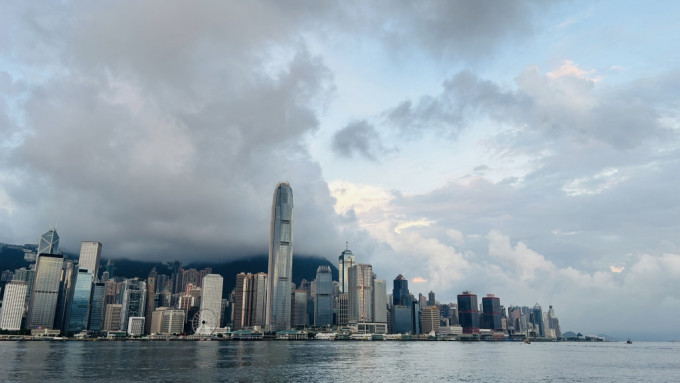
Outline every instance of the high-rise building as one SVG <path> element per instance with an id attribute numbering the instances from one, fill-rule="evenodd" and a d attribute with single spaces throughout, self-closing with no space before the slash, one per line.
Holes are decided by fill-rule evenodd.
<path id="1" fill-rule="evenodd" d="M 59 236 L 55 228 L 51 228 L 50 230 L 41 236 L 39 242 L 37 255 L 46 254 L 57 254 L 59 245 Z"/>
<path id="2" fill-rule="evenodd" d="M 479 334 L 479 316 L 477 296 L 469 291 L 464 291 L 463 293 L 458 295 L 457 298 L 459 313 L 459 320 L 464 334 Z"/>
<path id="3" fill-rule="evenodd" d="M 349 268 L 348 278 L 349 300 L 349 322 L 373 322 L 373 282 L 372 284 L 373 277 L 372 266 L 368 264 L 357 264 Z"/>
<path id="4" fill-rule="evenodd" d="M 338 267 L 339 275 L 338 273 L 340 292 L 348 292 L 348 273 L 350 267 L 354 266 L 355 262 L 355 256 L 352 251 L 348 249 L 348 245 L 346 242 L 346 248 L 339 257 L 339 262 Z"/>
<path id="5" fill-rule="evenodd" d="M 332 300 L 333 286 L 332 275 L 330 267 L 325 265 L 318 267 L 316 275 L 315 284 L 314 313 L 314 326 L 324 326 L 332 324 Z"/>
<path id="6" fill-rule="evenodd" d="M 537 336 L 541 337 L 545 337 L 545 329 L 543 321 L 543 315 L 541 306 L 537 302 L 536 305 L 531 309 L 530 314 L 530 322 L 533 326 L 534 331 L 535 331 Z"/>
<path id="7" fill-rule="evenodd" d="M 158 307 L 153 313 L 152 317 L 151 334 L 180 334 L 184 332 L 185 314 L 184 310 L 172 309 L 168 307 Z"/>
<path id="8" fill-rule="evenodd" d="M 204 331 L 211 333 L 216 329 L 220 327 L 221 317 L 222 292 L 223 286 L 223 277 L 218 274 L 206 274 L 202 281 L 203 289 L 202 287 L 201 305 L 200 303 L 201 310 L 200 321 Z"/>
<path id="9" fill-rule="evenodd" d="M 24 281 L 18 281 L 14 280 L 6 284 L 3 299 L 2 314 L 0 317 L 0 329 L 5 330 L 17 331 L 21 329 L 21 323 L 25 308 L 25 301 L 28 289 L 28 283 Z"/>
<path id="10" fill-rule="evenodd" d="M 130 316 L 128 320 L 127 331 L 130 336 L 139 336 L 144 334 L 145 322 L 145 317 L 134 317 Z"/>
<path id="11" fill-rule="evenodd" d="M 427 306 L 422 308 L 421 313 L 421 329 L 423 334 L 428 334 L 433 331 L 436 333 L 439 331 L 440 323 L 440 309 L 436 306 Z"/>
<path id="12" fill-rule="evenodd" d="M 74 262 L 71 260 L 65 260 L 63 264 L 60 282 L 57 304 L 57 308 L 55 313 L 54 328 L 57 329 L 68 330 L 70 318 L 73 295 L 78 269 L 74 267 Z"/>
<path id="13" fill-rule="evenodd" d="M 502 331 L 501 310 L 500 299 L 492 294 L 487 294 L 487 296 L 482 298 L 482 314 L 480 322 L 480 327 L 486 329 L 490 329 L 496 331 Z"/>
<path id="14" fill-rule="evenodd" d="M 393 305 L 400 305 L 411 306 L 411 299 L 409 299 L 410 296 L 408 288 L 408 282 L 400 273 L 394 280 L 393 285 Z"/>
<path id="15" fill-rule="evenodd" d="M 89 319 L 90 307 L 90 302 L 94 275 L 93 275 L 92 271 L 85 269 L 80 269 L 77 274 L 73 296 L 71 303 L 71 307 L 68 326 L 64 326 L 71 332 L 76 333 L 87 329 Z"/>
<path id="16" fill-rule="evenodd" d="M 277 185 L 273 197 L 269 250 L 268 273 L 269 284 L 268 288 L 266 314 L 266 330 L 271 331 L 289 330 L 291 326 L 291 295 L 292 273 L 293 243 L 293 231 L 294 209 L 292 189 L 288 183 L 282 182 Z"/>
<path id="17" fill-rule="evenodd" d="M 552 337 L 557 338 L 561 338 L 561 329 L 560 327 L 558 318 L 557 318 L 554 310 L 552 305 L 549 306 L 548 317 L 548 327 L 551 331 L 552 333 Z"/>
<path id="18" fill-rule="evenodd" d="M 261 272 L 253 276 L 254 282 L 253 284 L 254 290 L 252 295 L 254 300 L 253 304 L 252 304 L 254 312 L 253 317 L 253 326 L 265 327 L 267 296 L 268 278 L 266 273 Z"/>
<path id="19" fill-rule="evenodd" d="M 97 280 L 100 261 L 102 245 L 100 242 L 92 241 L 82 241 L 81 246 L 78 267 L 80 269 L 85 269 L 90 271 L 93 275 L 95 280 Z"/>
<path id="20" fill-rule="evenodd" d="M 348 324 L 349 320 L 349 293 L 339 293 L 337 300 L 336 306 L 337 316 L 336 324 L 340 326 L 344 326 Z"/>
<path id="21" fill-rule="evenodd" d="M 145 317 L 146 289 L 146 282 L 137 278 L 124 280 L 122 288 L 122 302 L 120 322 L 120 330 L 130 332 L 126 327 L 129 323 L 129 318 L 134 317 Z M 138 321 L 134 323 L 139 323 Z"/>
<path id="22" fill-rule="evenodd" d="M 236 275 L 236 283 L 234 291 L 233 322 L 233 330 L 239 330 L 245 328 L 254 326 L 253 321 L 253 316 L 254 312 L 253 307 L 254 300 L 253 296 L 254 290 L 253 275 L 250 273 L 244 273 L 242 272 Z"/>
<path id="23" fill-rule="evenodd" d="M 104 307 L 105 285 L 106 284 L 98 282 L 93 285 L 92 297 L 91 300 L 90 309 L 88 329 L 96 333 L 100 332 L 102 329 L 104 313 Z"/>
<path id="24" fill-rule="evenodd" d="M 430 291 L 428 294 L 428 299 L 427 306 L 434 306 L 436 305 L 435 294 L 433 291 Z"/>
<path id="25" fill-rule="evenodd" d="M 59 294 L 60 278 L 62 273 L 63 257 L 62 255 L 43 253 L 38 256 L 35 276 L 27 320 L 27 329 L 34 329 L 39 328 L 49 329 L 53 328 Z"/>
<path id="26" fill-rule="evenodd" d="M 147 316 L 151 315 L 156 307 L 157 299 L 156 301 L 157 285 L 157 279 L 158 275 L 157 271 L 154 266 L 147 277 L 147 289 L 146 306 L 145 311 L 147 314 Z M 152 325 L 151 320 L 145 320 L 145 332 L 150 335 L 151 325 Z"/>
<path id="27" fill-rule="evenodd" d="M 373 291 L 374 295 L 373 300 L 373 322 L 380 323 L 387 323 L 387 305 L 386 282 L 384 279 L 373 279 Z"/>
<path id="28" fill-rule="evenodd" d="M 121 318 L 122 304 L 117 304 L 107 304 L 105 307 L 105 312 L 103 330 L 106 331 L 119 331 L 121 327 L 120 322 Z"/>

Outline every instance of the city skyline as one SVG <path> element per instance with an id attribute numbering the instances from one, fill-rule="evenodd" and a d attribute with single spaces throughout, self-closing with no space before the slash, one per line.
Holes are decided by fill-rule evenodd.
<path id="1" fill-rule="evenodd" d="M 346 240 L 360 259 L 387 280 L 403 272 L 414 291 L 433 291 L 449 301 L 465 290 L 513 297 L 517 301 L 581 309 L 560 313 L 560 319 L 589 333 L 605 327 L 621 333 L 653 317 L 645 332 L 658 338 L 675 329 L 660 318 L 680 317 L 680 292 L 672 288 L 680 276 L 680 203 L 676 191 L 680 157 L 677 95 L 680 28 L 674 19 L 680 5 L 672 1 L 471 2 L 430 0 L 422 2 L 330 3 L 302 2 L 293 7 L 279 2 L 189 4 L 182 2 L 109 4 L 74 1 L 47 5 L 10 1 L 1 6 L 8 22 L 0 24 L 0 183 L 0 243 L 30 244 L 52 224 L 60 229 L 59 248 L 76 254 L 83 239 L 105 243 L 104 258 L 177 259 L 187 262 L 242 258 L 267 252 L 270 222 L 268 200 L 274 183 L 287 179 L 296 189 L 296 254 L 322 256 L 335 264 Z M 641 306 L 626 316 L 619 313 L 633 300 Z"/>

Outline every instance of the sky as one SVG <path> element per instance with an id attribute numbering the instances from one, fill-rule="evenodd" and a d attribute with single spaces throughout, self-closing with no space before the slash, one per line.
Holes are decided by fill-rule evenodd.
<path id="1" fill-rule="evenodd" d="M 336 259 L 347 243 L 360 262 L 372 264 L 377 276 L 390 282 L 401 272 L 414 294 L 434 291 L 439 302 L 452 302 L 462 290 L 496 294 L 504 305 L 553 305 L 564 330 L 661 340 L 680 338 L 680 192 L 680 50 L 680 3 L 673 1 L 385 1 L 118 1 L 0 2 L 0 243 L 33 243 L 52 226 L 57 226 L 63 250 L 78 252 L 80 240 L 102 241 L 104 258 L 219 260 L 267 253 L 272 194 L 278 181 L 290 181 L 295 201 L 295 253 Z"/>

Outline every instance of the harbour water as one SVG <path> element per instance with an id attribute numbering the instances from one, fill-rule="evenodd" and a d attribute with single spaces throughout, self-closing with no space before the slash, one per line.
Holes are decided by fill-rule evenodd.
<path id="1" fill-rule="evenodd" d="M 227 341 L 102 341 L 98 342 L 0 341 L 0 381 L 171 381 L 308 382 L 312 381 L 365 382 L 477 381 L 486 382 L 680 382 L 680 343 L 654 343 L 636 342 L 630 346 L 624 343 L 550 343 L 488 342 L 294 341 L 253 341 L 249 342 Z"/>

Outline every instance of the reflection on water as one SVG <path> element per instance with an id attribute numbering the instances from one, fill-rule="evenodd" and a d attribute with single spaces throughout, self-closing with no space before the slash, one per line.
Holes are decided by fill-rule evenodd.
<path id="1" fill-rule="evenodd" d="M 508 382 L 545 381 L 676 381 L 680 373 L 680 343 L 637 343 L 631 346 L 621 343 L 535 343 L 527 346 L 521 343 L 459 342 L 375 342 L 285 341 L 222 342 L 156 341 L 46 342 L 0 342 L 0 381 L 87 381 L 94 380 L 117 381 L 269 381 L 418 381 L 422 380 Z"/>

